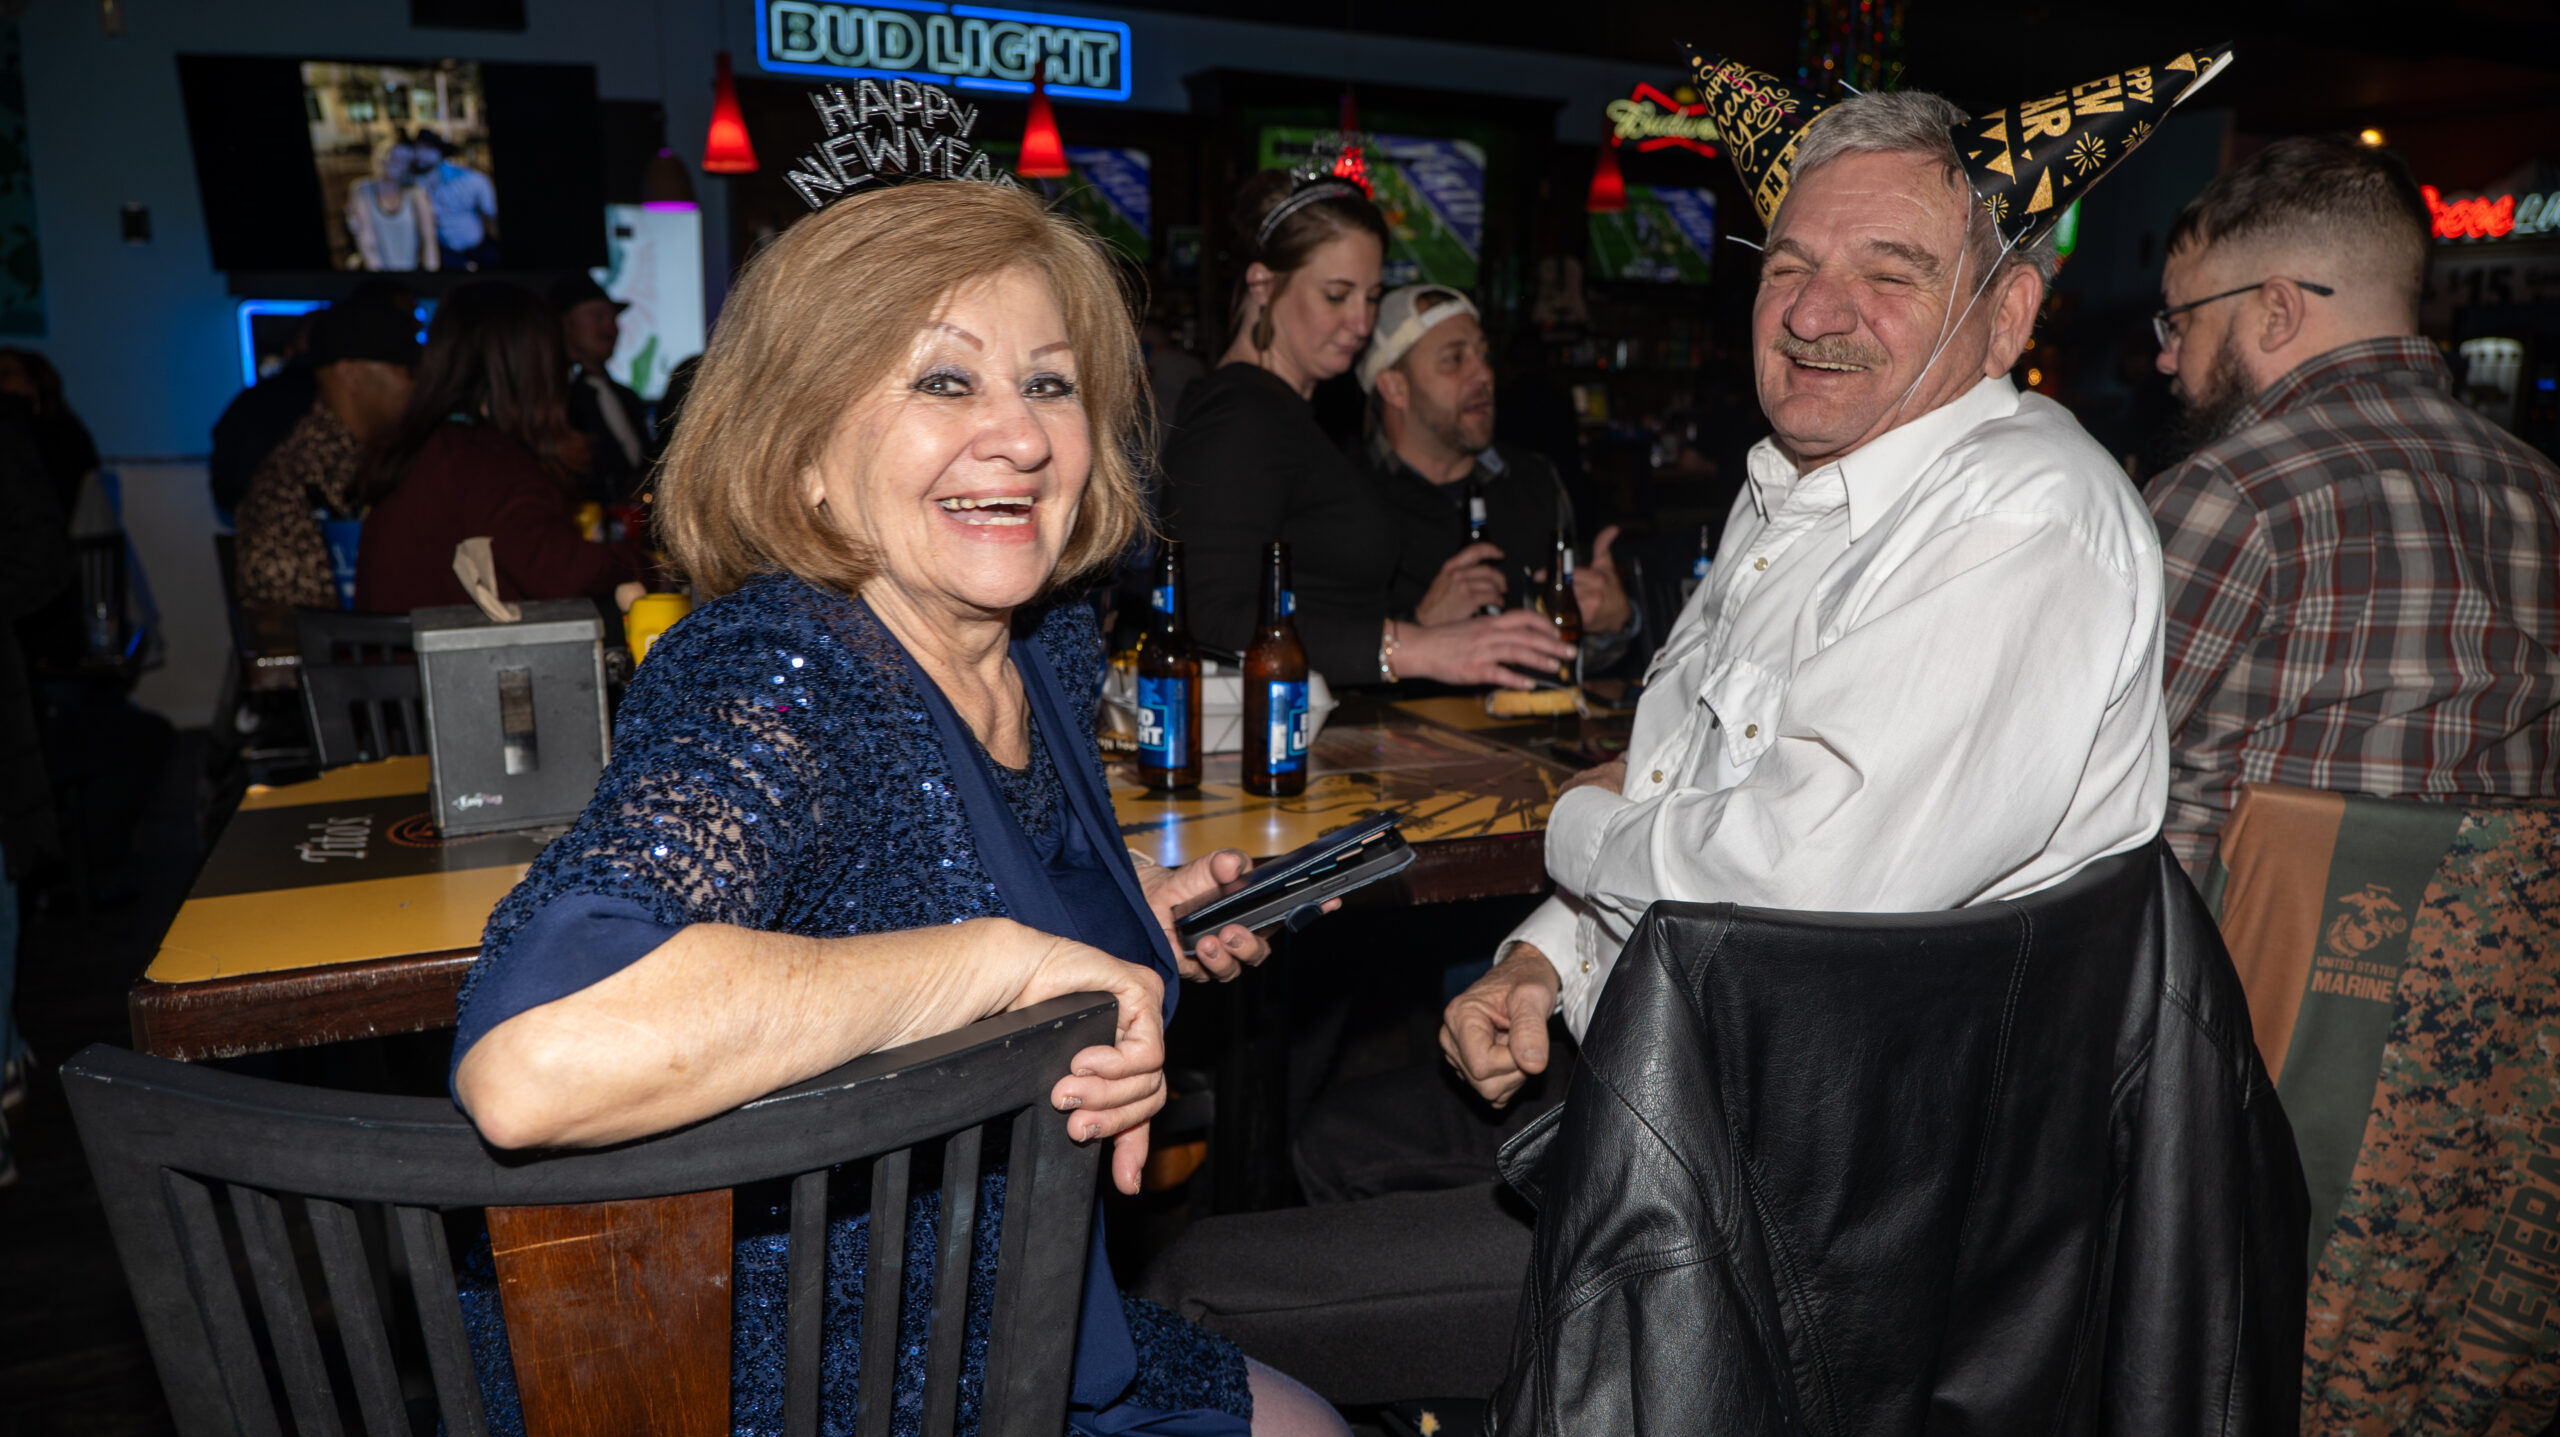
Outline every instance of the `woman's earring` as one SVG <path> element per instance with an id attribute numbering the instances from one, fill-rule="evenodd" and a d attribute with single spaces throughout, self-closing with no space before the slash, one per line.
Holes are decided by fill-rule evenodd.
<path id="1" fill-rule="evenodd" d="M 1253 347 L 1258 351 L 1266 351 L 1271 348 L 1275 337 L 1268 304 L 1264 303 L 1259 310 L 1251 334 Z"/>

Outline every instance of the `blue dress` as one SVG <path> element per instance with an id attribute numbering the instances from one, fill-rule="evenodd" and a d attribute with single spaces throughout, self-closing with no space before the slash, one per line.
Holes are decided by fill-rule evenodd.
<path id="1" fill-rule="evenodd" d="M 1071 603 L 1022 621 L 1032 629 L 1012 647 L 1033 710 L 1033 765 L 1018 774 L 994 765 L 867 605 L 785 575 L 766 574 L 708 605 L 661 638 L 635 676 L 618 716 L 613 757 L 588 808 L 496 909 L 462 995 L 454 1062 L 500 1021 L 608 977 L 692 922 L 816 936 L 870 934 L 1003 915 L 1159 969 L 1169 1015 L 1179 986 L 1171 954 L 1143 902 L 1111 818 L 1092 722 L 1101 645 L 1089 610 Z M 1244 1437 L 1252 1410 L 1241 1354 L 1229 1343 L 1115 1289 L 1097 1237 L 1078 1345 L 1069 1427 L 1090 1434 Z M 739 1208 L 732 1406 L 738 1433 L 779 1430 L 786 1246 L 780 1212 Z M 858 1215 L 831 1223 L 823 1429 L 850 1433 L 868 1220 Z M 911 1202 L 894 1430 L 917 1431 L 940 1193 L 928 1187 Z M 1002 1195 L 1000 1170 L 983 1178 L 963 1361 L 961 1432 L 974 1432 Z M 476 1261 L 465 1299 L 494 1429 L 522 1430 L 491 1275 Z"/>

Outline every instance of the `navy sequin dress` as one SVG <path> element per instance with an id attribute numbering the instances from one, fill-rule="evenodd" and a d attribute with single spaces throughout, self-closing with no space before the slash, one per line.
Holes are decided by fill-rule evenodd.
<path id="1" fill-rule="evenodd" d="M 500 1021 L 608 977 L 690 923 L 710 922 L 814 937 L 880 933 L 1015 913 L 971 827 L 1003 822 L 1056 877 L 1071 858 L 1083 897 L 1117 911 L 1109 875 L 1096 876 L 1092 822 L 1078 823 L 1062 763 L 1101 770 L 1091 719 L 1101 645 L 1089 610 L 1061 604 L 1014 650 L 1035 707 L 1030 767 L 1009 772 L 985 756 L 865 604 L 787 576 L 767 574 L 703 608 L 658 640 L 627 692 L 617 720 L 614 755 L 588 808 L 496 909 L 463 990 L 454 1062 Z M 1096 1250 L 1069 1424 L 1080 1432 L 1242 1437 L 1252 1410 L 1243 1357 L 1231 1344 L 1114 1288 Z M 735 1269 L 733 1420 L 739 1434 L 779 1431 L 787 1243 L 780 1212 L 741 1207 Z M 869 1221 L 857 1214 L 830 1223 L 822 1430 L 851 1432 Z M 893 1431 L 918 1431 L 940 1194 L 929 1185 L 912 1201 Z M 983 1178 L 964 1352 L 960 1433 L 975 1432 L 1003 1189 L 1001 1172 Z M 472 1261 L 464 1298 L 494 1431 L 521 1432 L 521 1415 L 486 1257 Z M 1098 945 L 1161 969 L 1170 1006 L 1178 985 L 1160 940 L 1141 952 L 1153 933 L 1119 910 L 1125 940 Z M 964 812 L 965 792 L 1008 810 L 1004 815 Z"/>

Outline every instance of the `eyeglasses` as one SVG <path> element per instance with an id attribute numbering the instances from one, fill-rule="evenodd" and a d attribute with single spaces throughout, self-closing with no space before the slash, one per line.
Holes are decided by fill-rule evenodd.
<path id="1" fill-rule="evenodd" d="M 2178 330 L 2170 323 L 2174 317 L 2209 303 L 2262 289 L 2276 280 L 2271 279 L 2215 294 L 2183 304 L 2158 310 L 2152 317 L 2152 325 L 2160 348 L 2164 350 L 2176 347 L 2179 341 Z M 2306 281 L 2288 280 L 2302 290 L 2321 297 L 2329 297 L 2335 294 L 2334 288 Z"/>

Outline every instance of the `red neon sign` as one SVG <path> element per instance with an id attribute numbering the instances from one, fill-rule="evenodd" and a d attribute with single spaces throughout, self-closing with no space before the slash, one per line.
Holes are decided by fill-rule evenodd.
<path id="1" fill-rule="evenodd" d="M 1641 153 L 1677 146 L 1711 158 L 1720 153 L 1712 142 L 1721 137 L 1705 103 L 1685 105 L 1647 83 L 1639 82 L 1629 98 L 1611 101 L 1606 109 L 1613 128 L 1612 144 L 1621 147 L 1632 141 Z"/>
<path id="2" fill-rule="evenodd" d="M 2492 200 L 2486 196 L 2444 200 L 2435 186 L 2425 185 L 2420 188 L 2434 221 L 2434 234 L 2441 239 L 2505 238 L 2515 231 L 2517 199 L 2512 193 Z"/>

